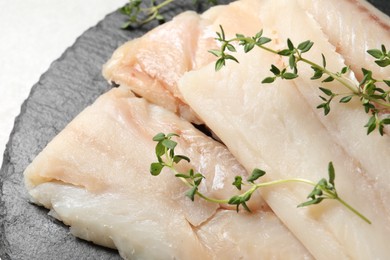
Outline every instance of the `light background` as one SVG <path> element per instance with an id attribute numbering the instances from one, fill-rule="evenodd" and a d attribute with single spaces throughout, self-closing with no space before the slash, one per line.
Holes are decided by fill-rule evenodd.
<path id="1" fill-rule="evenodd" d="M 53 61 L 60 57 L 65 50 L 74 43 L 78 36 L 104 18 L 106 14 L 116 10 L 127 2 L 126 0 L 13 0 L 0 0 L 0 154 L 0 166 L 2 163 L 4 150 L 14 124 L 15 117 L 19 114 L 22 103 L 28 96 L 32 86 L 39 80 L 40 75 L 45 72 Z"/>

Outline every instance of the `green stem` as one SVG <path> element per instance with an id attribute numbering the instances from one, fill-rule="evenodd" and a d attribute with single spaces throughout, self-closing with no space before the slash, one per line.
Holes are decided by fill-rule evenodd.
<path id="1" fill-rule="evenodd" d="M 363 220 L 369 224 L 373 223 L 372 222 L 358 211 L 354 208 L 351 206 L 346 202 L 340 198 L 338 197 L 334 198 L 347 208 L 358 216 Z"/>
<path id="2" fill-rule="evenodd" d="M 342 77 L 328 70 L 320 65 L 317 64 L 306 59 L 301 57 L 296 57 L 301 61 L 309 65 L 319 69 L 323 71 L 326 74 L 332 77 L 347 88 L 353 93 L 356 95 L 360 94 L 359 93 L 359 88 L 354 84 L 344 77 Z"/>

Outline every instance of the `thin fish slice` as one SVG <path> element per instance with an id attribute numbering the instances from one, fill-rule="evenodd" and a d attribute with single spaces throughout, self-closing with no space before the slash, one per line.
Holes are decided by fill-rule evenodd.
<path id="1" fill-rule="evenodd" d="M 151 139 L 157 132 L 174 132 L 181 135 L 176 153 L 188 155 L 192 160 L 190 164 L 182 164 L 178 167 L 183 171 L 191 167 L 207 176 L 199 190 L 210 196 L 224 198 L 238 193 L 237 189 L 231 185 L 235 175 L 247 176 L 246 172 L 225 147 L 198 131 L 189 123 L 180 119 L 174 114 L 160 107 L 150 104 L 143 99 L 135 97 L 127 88 L 120 87 L 105 94 L 79 115 L 56 137 L 48 145 L 35 159 L 25 171 L 25 181 L 33 202 L 51 209 L 50 214 L 70 226 L 72 234 L 100 245 L 116 248 L 125 259 L 218 259 L 218 255 L 212 250 L 206 235 L 200 240 L 198 230 L 210 233 L 212 229 L 221 229 L 210 222 L 218 213 L 220 206 L 197 199 L 193 202 L 183 195 L 188 188 L 168 171 L 163 171 L 158 177 L 151 176 L 149 172 L 150 163 L 155 161 L 155 144 Z M 277 219 L 258 194 L 254 194 L 254 199 L 249 206 L 259 217 L 253 228 L 256 232 L 261 232 L 267 236 L 279 238 L 278 243 L 290 245 L 294 248 L 291 252 L 293 259 L 311 255 Z M 255 247 L 249 258 L 269 252 L 278 247 L 274 240 L 268 239 L 261 242 L 265 247 Z M 244 239 L 236 239 L 237 249 L 230 259 L 236 259 L 235 255 L 242 255 L 251 236 L 246 234 Z M 231 226 L 232 230 L 239 230 L 241 225 L 246 225 L 248 214 L 235 213 L 235 207 L 227 210 L 237 214 L 237 220 Z M 228 246 L 221 237 L 217 244 L 224 247 Z M 262 214 L 273 215 L 273 218 L 260 218 Z"/>
<path id="2" fill-rule="evenodd" d="M 203 123 L 186 103 L 177 87 L 177 82 L 185 72 L 201 67 L 216 59 L 208 50 L 217 48 L 215 41 L 215 31 L 219 29 L 219 24 L 224 24 L 227 36 L 233 36 L 237 29 L 242 29 L 244 33 L 255 34 L 260 26 L 259 19 L 253 11 L 259 9 L 261 1 L 247 0 L 235 2 L 229 5 L 222 5 L 211 8 L 203 14 L 199 15 L 193 12 L 185 12 L 179 15 L 169 22 L 158 27 L 141 37 L 128 42 L 118 48 L 103 68 L 103 75 L 107 80 L 129 88 L 137 94 L 151 102 L 164 107 L 191 122 L 198 124 Z"/>
<path id="3" fill-rule="evenodd" d="M 381 68 L 374 63 L 374 58 L 366 53 L 368 49 L 381 49 L 381 45 L 383 44 L 390 48 L 390 18 L 385 14 L 380 11 L 364 0 L 329 0 L 325 1 L 317 0 L 297 0 L 304 9 L 308 11 L 318 23 L 323 31 L 329 38 L 329 42 L 336 46 L 336 51 L 344 57 L 347 65 L 351 66 L 358 79 L 362 80 L 362 73 L 361 68 L 363 67 L 374 72 L 374 76 L 380 79 L 388 79 L 390 76 L 390 72 L 389 68 Z"/>
<path id="4" fill-rule="evenodd" d="M 390 238 L 390 227 L 389 214 L 386 206 L 390 201 L 390 197 L 387 190 L 374 184 L 369 177 L 376 173 L 360 167 L 360 162 L 349 155 L 322 123 L 292 82 L 281 81 L 274 85 L 264 85 L 260 83 L 265 77 L 270 76 L 269 68 L 270 64 L 281 64 L 280 58 L 256 49 L 248 55 L 238 55 L 239 64 L 231 64 L 219 72 L 214 72 L 214 63 L 198 71 L 188 72 L 179 83 L 179 87 L 186 100 L 211 129 L 216 133 L 248 171 L 258 166 L 269 172 L 265 180 L 274 180 L 288 178 L 306 178 L 315 182 L 327 176 L 327 166 L 330 161 L 334 163 L 336 170 L 336 183 L 340 196 L 349 202 L 374 222 L 371 226 L 335 201 L 326 201 L 322 204 L 308 208 L 296 208 L 310 192 L 312 188 L 301 184 L 290 184 L 263 190 L 263 196 L 277 215 L 317 259 L 361 259 L 374 258 L 385 259 L 389 257 L 387 242 Z M 288 2 L 289 9 L 281 8 L 289 1 L 268 1 L 268 4 L 259 15 L 264 19 L 276 9 L 285 11 L 280 13 L 279 17 L 271 17 L 281 23 L 292 21 L 305 25 L 305 31 L 314 32 L 310 36 L 315 42 L 323 37 L 303 11 Z M 267 29 L 278 33 L 278 27 L 274 26 Z M 280 43 L 280 38 L 275 41 Z"/>

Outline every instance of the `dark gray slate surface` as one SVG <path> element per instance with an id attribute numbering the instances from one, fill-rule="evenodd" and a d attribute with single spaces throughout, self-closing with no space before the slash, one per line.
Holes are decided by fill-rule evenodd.
<path id="1" fill-rule="evenodd" d="M 116 12 L 107 16 L 103 21 L 83 34 L 50 68 L 32 88 L 29 98 L 24 102 L 21 114 L 15 119 L 15 125 L 6 148 L 2 167 L 0 173 L 0 256 L 1 260 L 16 259 L 120 259 L 118 252 L 100 247 L 73 237 L 66 226 L 47 215 L 47 210 L 28 203 L 28 197 L 22 181 L 22 174 L 25 168 L 33 159 L 58 132 L 84 108 L 95 100 L 99 95 L 111 88 L 101 75 L 101 67 L 119 45 L 132 38 L 140 36 L 153 27 L 153 24 L 138 30 L 125 31 L 118 28 L 126 17 Z M 189 4 L 185 5 L 189 0 L 178 1 L 176 8 L 170 10 L 168 17 L 172 17 L 176 13 L 190 8 Z M 390 14 L 390 3 L 386 0 L 370 0 L 384 11 Z M 222 3 L 230 1 L 218 1 Z M 204 8 L 199 7 L 199 11 Z"/>

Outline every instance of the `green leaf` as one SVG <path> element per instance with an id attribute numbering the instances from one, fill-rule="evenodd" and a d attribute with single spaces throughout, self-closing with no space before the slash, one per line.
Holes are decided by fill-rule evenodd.
<path id="1" fill-rule="evenodd" d="M 221 57 L 222 56 L 222 52 L 219 50 L 209 50 L 208 52 L 216 56 L 217 57 Z"/>
<path id="2" fill-rule="evenodd" d="M 265 175 L 266 173 L 266 172 L 257 168 L 255 168 L 252 172 L 251 174 L 247 180 L 249 182 L 253 182 L 257 180 L 259 178 Z"/>
<path id="3" fill-rule="evenodd" d="M 326 68 L 326 59 L 324 55 L 325 54 L 321 54 L 322 56 L 322 60 L 323 68 Z"/>
<path id="4" fill-rule="evenodd" d="M 353 95 L 348 95 L 350 96 L 346 96 L 340 99 L 340 103 L 347 103 L 352 99 Z"/>
<path id="5" fill-rule="evenodd" d="M 193 201 L 194 201 L 195 196 L 198 189 L 198 187 L 196 186 L 194 186 L 184 194 L 188 197 Z"/>
<path id="6" fill-rule="evenodd" d="M 271 67 L 270 71 L 276 76 L 280 75 L 281 71 L 274 65 L 271 65 Z"/>
<path id="7" fill-rule="evenodd" d="M 175 174 L 175 177 L 188 179 L 189 177 L 190 179 L 190 176 L 182 173 L 177 173 L 179 174 Z"/>
<path id="8" fill-rule="evenodd" d="M 300 43 L 297 48 L 302 51 L 301 52 L 301 53 L 305 53 L 305 52 L 309 51 L 314 44 L 314 43 L 309 40 L 306 41 L 301 43 Z"/>
<path id="9" fill-rule="evenodd" d="M 285 49 L 278 52 L 278 54 L 282 56 L 288 56 L 292 54 L 291 50 L 287 49 Z"/>
<path id="10" fill-rule="evenodd" d="M 236 52 L 236 51 L 235 47 L 231 44 L 229 44 L 226 46 L 228 50 L 232 52 Z"/>
<path id="11" fill-rule="evenodd" d="M 165 140 L 161 141 L 161 144 L 165 147 L 172 150 L 176 147 L 177 143 L 178 142 L 172 141 L 174 140 L 164 139 Z"/>
<path id="12" fill-rule="evenodd" d="M 228 60 L 232 60 L 238 63 L 240 62 L 233 56 L 231 55 L 225 55 L 225 60 L 228 59 Z"/>
<path id="13" fill-rule="evenodd" d="M 311 81 L 312 80 L 320 79 L 323 75 L 323 71 L 313 67 L 312 68 L 314 71 L 314 75 L 311 77 Z"/>
<path id="14" fill-rule="evenodd" d="M 380 58 L 381 58 L 383 54 L 381 50 L 375 49 L 369 49 L 371 50 L 367 50 L 367 53 L 374 57 L 375 58 L 379 59 Z"/>
<path id="15" fill-rule="evenodd" d="M 320 197 L 318 198 L 316 198 L 312 200 L 307 201 L 298 205 L 297 207 L 304 207 L 320 203 L 324 198 Z"/>
<path id="16" fill-rule="evenodd" d="M 292 51 L 294 50 L 294 46 L 290 39 L 287 39 L 287 45 L 289 50 Z"/>
<path id="17" fill-rule="evenodd" d="M 334 187 L 335 185 L 334 183 L 335 179 L 335 170 L 332 162 L 329 162 L 328 167 L 329 183 L 333 185 Z"/>
<path id="18" fill-rule="evenodd" d="M 333 94 L 333 92 L 329 89 L 321 87 L 318 88 L 322 91 L 322 92 L 328 96 L 332 96 Z"/>
<path id="19" fill-rule="evenodd" d="M 253 49 L 255 45 L 255 44 L 254 42 L 250 42 L 250 43 L 245 44 L 244 48 L 244 52 L 247 53 Z"/>
<path id="20" fill-rule="evenodd" d="M 242 184 L 242 177 L 240 176 L 235 176 L 235 179 L 233 183 L 231 184 L 233 185 L 239 190 L 241 190 Z"/>
<path id="21" fill-rule="evenodd" d="M 386 67 L 390 65 L 390 59 L 384 59 L 382 60 L 376 60 L 375 63 L 381 67 Z"/>
<path id="22" fill-rule="evenodd" d="M 295 55 L 290 55 L 289 58 L 289 65 L 291 69 L 294 69 L 296 66 L 296 60 Z"/>
<path id="23" fill-rule="evenodd" d="M 390 87 L 390 80 L 383 80 L 383 81 L 386 85 Z"/>
<path id="24" fill-rule="evenodd" d="M 268 77 L 264 79 L 261 83 L 273 83 L 275 81 L 276 77 Z"/>
<path id="25" fill-rule="evenodd" d="M 215 64 L 215 70 L 218 71 L 224 66 L 225 66 L 225 59 L 223 58 L 221 58 L 217 60 Z"/>
<path id="26" fill-rule="evenodd" d="M 256 43 L 256 45 L 260 46 L 265 44 L 272 41 L 271 40 L 271 39 L 266 37 L 262 37 L 258 39 Z"/>
<path id="27" fill-rule="evenodd" d="M 389 125 L 390 125 L 390 118 L 386 118 L 381 120 L 382 124 Z"/>
<path id="28" fill-rule="evenodd" d="M 154 176 L 155 176 L 159 175 L 164 167 L 165 166 L 158 162 L 157 162 L 150 164 L 150 173 Z"/>
<path id="29" fill-rule="evenodd" d="M 282 77 L 283 78 L 289 80 L 294 79 L 298 77 L 298 75 L 294 73 L 287 72 L 283 74 Z"/>
<path id="30" fill-rule="evenodd" d="M 345 67 L 343 67 L 341 71 L 341 74 L 344 74 L 348 72 L 349 71 L 349 67 L 347 66 Z"/>
<path id="31" fill-rule="evenodd" d="M 241 203 L 241 199 L 238 195 L 234 195 L 236 196 L 231 197 L 228 202 L 229 205 L 239 205 Z"/>
<path id="32" fill-rule="evenodd" d="M 377 125 L 376 124 L 376 118 L 374 114 L 373 116 L 371 116 L 368 122 L 365 126 L 366 128 L 367 126 L 367 135 L 368 135 L 373 131 L 374 131 Z"/>
<path id="33" fill-rule="evenodd" d="M 165 134 L 163 133 L 159 133 L 153 137 L 153 141 L 155 141 L 159 142 L 165 139 Z"/>
<path id="34" fill-rule="evenodd" d="M 165 154 L 165 148 L 160 141 L 156 146 L 155 148 L 155 152 L 158 157 L 159 157 Z"/>
<path id="35" fill-rule="evenodd" d="M 331 76 L 328 77 L 321 82 L 327 83 L 325 82 L 331 82 L 335 79 Z"/>
<path id="36" fill-rule="evenodd" d="M 178 163 L 182 160 L 184 160 L 188 162 L 190 162 L 190 160 L 187 156 L 181 155 L 175 155 L 173 158 L 174 163 Z"/>

